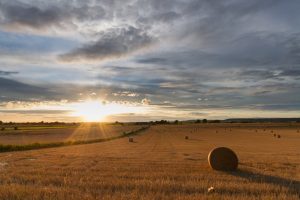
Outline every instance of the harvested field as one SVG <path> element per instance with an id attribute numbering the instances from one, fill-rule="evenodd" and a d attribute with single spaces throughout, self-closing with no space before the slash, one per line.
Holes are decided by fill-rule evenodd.
<path id="1" fill-rule="evenodd" d="M 236 126 L 220 124 L 216 126 L 210 125 L 164 125 L 154 126 L 142 133 L 134 137 L 134 142 L 128 142 L 128 138 L 123 138 L 101 143 L 29 151 L 0 153 L 0 199 L 185 199 L 189 200 L 194 199 L 284 199 L 295 200 L 300 198 L 300 136 L 295 126 L 282 125 L 278 127 L 265 127 L 266 132 L 257 125 L 242 125 Z M 236 152 L 239 158 L 239 170 L 235 172 L 223 172 L 211 170 L 207 162 L 207 156 L 210 150 L 218 146 L 227 146 Z M 274 138 L 271 129 L 283 136 L 280 140 Z M 207 193 L 210 187 L 214 187 L 214 192 Z M 189 139 L 185 140 L 185 135 L 189 135 Z"/>
<path id="2" fill-rule="evenodd" d="M 129 125 L 124 126 L 118 125 L 109 125 L 97 123 L 84 123 L 78 126 L 74 126 L 48 127 L 43 128 L 37 127 L 24 127 L 20 126 L 19 130 L 13 131 L 7 128 L 7 131 L 0 132 L 0 144 L 10 144 L 19 145 L 35 143 L 51 143 L 55 142 L 76 141 L 80 140 L 83 141 L 114 137 L 121 135 L 125 132 L 125 133 L 136 130 L 143 126 Z"/>

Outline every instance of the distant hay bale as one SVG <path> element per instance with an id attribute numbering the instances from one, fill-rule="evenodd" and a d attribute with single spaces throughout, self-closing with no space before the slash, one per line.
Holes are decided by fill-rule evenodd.
<path id="1" fill-rule="evenodd" d="M 18 130 L 18 127 L 14 127 L 14 130 Z"/>
<path id="2" fill-rule="evenodd" d="M 5 129 L 5 127 L 2 127 L 1 130 L 4 131 Z"/>
<path id="3" fill-rule="evenodd" d="M 215 188 L 212 186 L 208 188 L 208 193 L 212 193 L 215 192 Z"/>
<path id="4" fill-rule="evenodd" d="M 278 135 L 274 134 L 272 135 L 275 137 Z"/>
<path id="5" fill-rule="evenodd" d="M 187 136 L 185 136 L 185 139 L 188 140 L 190 138 Z"/>
<path id="6" fill-rule="evenodd" d="M 132 137 L 129 137 L 129 142 L 133 142 L 134 141 Z"/>
<path id="7" fill-rule="evenodd" d="M 281 138 L 281 135 L 277 135 L 277 138 Z"/>
<path id="8" fill-rule="evenodd" d="M 216 170 L 227 171 L 233 171 L 237 169 L 238 165 L 238 158 L 234 151 L 226 147 L 219 147 L 214 149 L 209 153 L 208 158 L 209 165 L 210 165 L 212 169 Z"/>

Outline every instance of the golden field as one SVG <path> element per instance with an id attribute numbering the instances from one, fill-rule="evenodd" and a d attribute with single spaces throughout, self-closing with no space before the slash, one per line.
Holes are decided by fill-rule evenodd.
<path id="1" fill-rule="evenodd" d="M 36 143 L 52 143 L 56 142 L 77 141 L 85 141 L 98 139 L 102 139 L 114 137 L 121 135 L 125 132 L 125 133 L 139 129 L 142 126 L 134 125 L 113 125 L 98 123 L 81 123 L 83 124 L 69 125 L 48 125 L 40 126 L 25 125 L 15 126 L 19 129 L 14 131 L 14 126 L 6 127 L 4 131 L 0 131 L 0 144 L 9 145 L 7 144 L 18 145 L 22 145 Z"/>
<path id="2" fill-rule="evenodd" d="M 99 143 L 27 151 L 0 153 L 0 199 L 118 199 L 231 199 L 282 199 L 295 200 L 300 198 L 300 124 L 187 124 L 185 125 L 156 125 L 133 137 L 135 142 L 129 142 L 127 137 Z M 223 172 L 211 170 L 207 162 L 207 156 L 210 150 L 219 146 L 225 146 L 231 148 L 237 153 L 240 163 L 238 172 Z M 64 134 L 65 129 L 57 129 L 55 135 Z M 89 134 L 88 127 L 82 127 L 81 133 Z M 208 193 L 208 187 L 214 187 L 214 192 Z M 115 134 L 125 131 L 121 128 L 113 133 Z M 272 134 L 280 134 L 281 138 L 275 138 Z M 25 141 L 31 141 L 28 135 Z M 187 141 L 184 136 L 190 136 Z M 16 137 L 23 137 L 17 133 Z"/>

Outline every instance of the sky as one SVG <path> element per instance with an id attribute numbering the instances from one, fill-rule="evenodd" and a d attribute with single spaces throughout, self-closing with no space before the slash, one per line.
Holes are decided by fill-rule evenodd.
<path id="1" fill-rule="evenodd" d="M 93 115 L 90 120 L 117 121 L 145 121 L 167 119 L 167 120 L 244 118 L 253 117 L 300 117 L 300 1 L 296 0 L 283 1 L 279 0 L 231 0 L 225 1 L 211 0 L 37 0 L 0 0 L 0 121 L 75 121 L 88 120 L 88 115 Z"/>

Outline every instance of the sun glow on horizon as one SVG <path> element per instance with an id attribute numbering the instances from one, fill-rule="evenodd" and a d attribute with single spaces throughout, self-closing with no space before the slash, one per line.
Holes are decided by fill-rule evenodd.
<path id="1" fill-rule="evenodd" d="M 108 116 L 113 115 L 115 115 L 127 113 L 136 113 L 140 111 L 141 110 L 137 108 L 129 105 L 118 104 L 116 103 L 106 103 L 102 101 L 98 100 L 86 100 L 88 101 L 81 102 L 74 105 L 73 110 L 74 112 L 71 114 L 74 116 L 80 117 L 83 121 L 88 122 L 98 122 L 106 120 Z"/>

